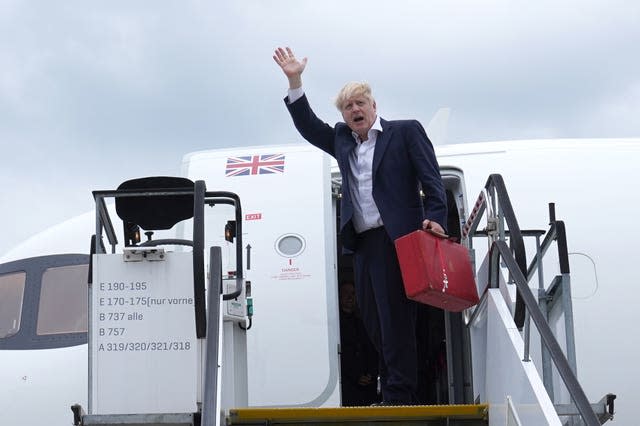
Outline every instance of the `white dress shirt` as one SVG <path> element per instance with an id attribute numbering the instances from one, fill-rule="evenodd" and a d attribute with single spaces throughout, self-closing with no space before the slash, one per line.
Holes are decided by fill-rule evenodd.
<path id="1" fill-rule="evenodd" d="M 356 146 L 351 153 L 349 157 L 350 173 L 350 184 L 348 189 L 351 197 L 354 210 L 353 215 L 353 222 L 356 232 L 360 233 L 370 229 L 382 226 L 383 224 L 380 214 L 372 195 L 372 186 L 373 178 L 372 169 L 375 146 L 378 134 L 382 132 L 381 122 L 378 115 L 375 121 L 368 133 L 368 139 L 362 142 L 356 132 L 351 132 L 356 142 Z M 304 95 L 304 91 L 301 87 L 294 89 L 289 89 L 288 94 L 289 103 L 293 103 Z"/>
<path id="2" fill-rule="evenodd" d="M 376 141 L 378 136 L 382 129 L 379 117 L 377 115 L 376 120 L 371 128 L 368 132 L 368 139 L 365 141 L 361 141 L 359 136 L 354 131 L 352 134 L 357 143 L 356 147 L 351 153 L 349 157 L 350 171 L 350 187 L 349 189 L 353 204 L 354 210 L 353 222 L 356 232 L 360 233 L 366 230 L 382 226 L 383 224 L 380 214 L 372 195 L 372 186 L 373 180 L 372 167 Z"/>

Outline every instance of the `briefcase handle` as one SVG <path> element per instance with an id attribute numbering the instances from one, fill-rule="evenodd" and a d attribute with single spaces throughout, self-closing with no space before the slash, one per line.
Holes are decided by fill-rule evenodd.
<path id="1" fill-rule="evenodd" d="M 449 235 L 442 233 L 436 231 L 431 229 L 426 229 L 428 230 L 422 230 L 429 233 L 439 238 L 444 239 L 449 239 L 450 237 Z"/>
<path id="2" fill-rule="evenodd" d="M 440 233 L 431 229 L 427 229 L 429 230 L 424 230 L 422 231 L 427 232 L 438 238 L 442 239 L 446 239 L 451 242 L 459 244 L 460 243 L 460 239 L 458 237 L 452 236 L 442 233 Z"/>

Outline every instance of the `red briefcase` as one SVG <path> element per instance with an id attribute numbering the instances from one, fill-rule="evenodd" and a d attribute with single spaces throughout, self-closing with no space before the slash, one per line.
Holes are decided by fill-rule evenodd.
<path id="1" fill-rule="evenodd" d="M 467 248 L 444 238 L 439 237 L 428 231 L 417 230 L 396 240 L 395 244 L 405 288 L 406 295 L 410 299 L 450 311 L 459 312 L 478 303 L 479 299 Z"/>

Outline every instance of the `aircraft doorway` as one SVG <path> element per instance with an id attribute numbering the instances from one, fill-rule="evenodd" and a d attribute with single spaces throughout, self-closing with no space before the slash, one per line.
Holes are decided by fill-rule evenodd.
<path id="1" fill-rule="evenodd" d="M 470 388 L 470 375 L 468 347 L 468 336 L 461 313 L 448 313 L 440 309 L 418 303 L 418 309 L 415 333 L 416 333 L 418 358 L 418 385 L 417 396 L 419 404 L 435 404 L 470 403 L 466 390 Z M 340 311 L 340 331 L 341 393 L 343 406 L 369 405 L 382 399 L 379 393 L 379 384 L 375 383 L 376 394 L 371 392 L 372 387 L 365 376 L 371 375 L 373 370 L 377 376 L 377 355 L 361 323 L 356 325 L 358 315 L 357 301 L 351 287 L 355 280 L 352 254 L 344 254 L 339 234 L 340 212 L 339 199 L 340 195 L 339 178 L 334 177 L 335 210 L 337 241 L 337 276 L 340 298 Z M 450 236 L 459 240 L 461 236 L 461 220 L 464 216 L 464 187 L 462 181 L 462 172 L 456 169 L 451 175 L 442 172 L 447 194 L 449 210 L 447 228 Z M 354 303 L 354 313 L 345 316 L 343 304 Z"/>

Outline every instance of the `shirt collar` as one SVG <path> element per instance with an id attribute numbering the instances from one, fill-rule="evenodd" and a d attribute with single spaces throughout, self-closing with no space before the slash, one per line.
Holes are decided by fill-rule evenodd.
<path id="1" fill-rule="evenodd" d="M 368 132 L 368 139 L 371 139 L 372 135 L 372 131 L 375 131 L 382 132 L 383 130 L 381 125 L 381 121 L 380 116 L 376 116 L 376 119 L 371 127 Z M 352 135 L 356 142 L 360 142 L 360 138 L 356 132 L 352 131 Z"/>

